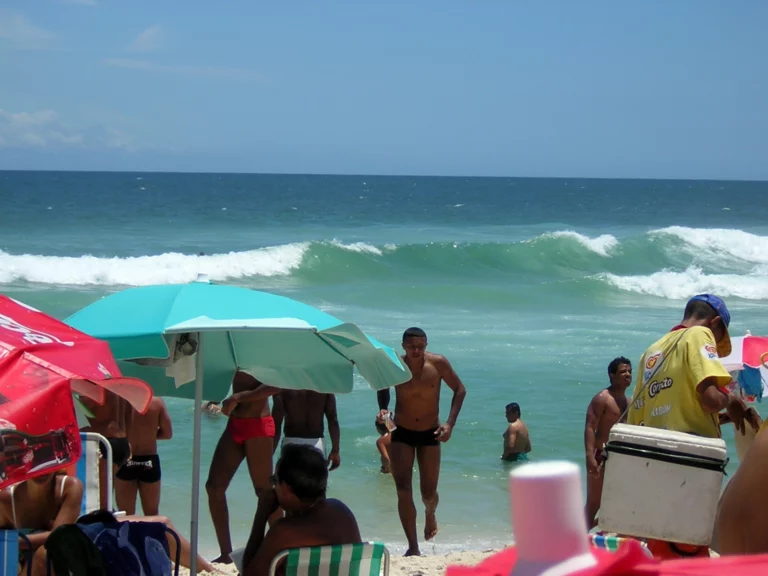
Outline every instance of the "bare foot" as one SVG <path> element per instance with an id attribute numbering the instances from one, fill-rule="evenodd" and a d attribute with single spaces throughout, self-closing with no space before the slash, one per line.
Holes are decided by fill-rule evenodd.
<path id="1" fill-rule="evenodd" d="M 228 554 L 222 554 L 217 558 L 211 561 L 212 565 L 214 563 L 227 564 L 231 564 L 234 562 L 233 561 Z"/>
<path id="2" fill-rule="evenodd" d="M 420 550 L 417 547 L 414 551 L 414 549 L 408 549 L 404 555 L 404 557 L 417 556 L 421 556 Z"/>
<path id="3" fill-rule="evenodd" d="M 438 531 L 438 527 L 435 512 L 426 512 L 424 534 L 425 540 L 430 541 L 437 535 Z"/>

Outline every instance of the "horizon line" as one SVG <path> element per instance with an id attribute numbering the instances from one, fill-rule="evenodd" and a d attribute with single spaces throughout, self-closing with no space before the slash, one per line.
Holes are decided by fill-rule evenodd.
<path id="1" fill-rule="evenodd" d="M 434 178 L 457 179 L 465 178 L 478 179 L 563 180 L 594 180 L 655 181 L 721 182 L 767 183 L 768 179 L 732 178 L 723 179 L 719 178 L 661 177 L 624 177 L 602 176 L 511 176 L 471 175 L 407 174 L 340 173 L 312 173 L 227 171 L 169 170 L 104 170 L 32 169 L 0 169 L 0 173 L 11 172 L 83 173 L 146 174 L 178 174 L 201 175 L 240 175 L 263 176 L 298 176 L 335 177 L 351 178 L 355 177 L 378 178 Z"/>

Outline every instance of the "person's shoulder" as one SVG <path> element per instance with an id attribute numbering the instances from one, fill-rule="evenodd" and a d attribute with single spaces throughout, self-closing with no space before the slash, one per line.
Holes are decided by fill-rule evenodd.
<path id="1" fill-rule="evenodd" d="M 64 483 L 64 489 L 63 491 L 64 495 L 70 495 L 76 498 L 82 497 L 84 490 L 84 486 L 81 480 L 75 476 L 70 476 L 62 474 L 61 477 L 61 482 Z"/>
<path id="2" fill-rule="evenodd" d="M 427 352 L 425 354 L 425 359 L 432 364 L 437 367 L 445 367 L 451 365 L 447 358 L 443 355 L 435 353 Z"/>
<path id="3" fill-rule="evenodd" d="M 341 513 L 347 515 L 353 519 L 355 518 L 353 513 L 349 507 L 345 503 L 340 500 L 333 498 L 329 498 L 331 499 L 326 499 L 326 503 L 330 508 L 336 512 Z"/>
<path id="4" fill-rule="evenodd" d="M 594 395 L 591 401 L 591 405 L 596 405 L 604 404 L 610 398 L 610 394 L 608 393 L 607 389 L 601 389 L 598 393 Z"/>

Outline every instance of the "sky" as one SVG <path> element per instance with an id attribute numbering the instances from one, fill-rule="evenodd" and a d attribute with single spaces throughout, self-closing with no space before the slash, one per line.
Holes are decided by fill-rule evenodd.
<path id="1" fill-rule="evenodd" d="M 768 2 L 757 0 L 535 1 L 302 1 L 280 2 L 171 0 L 1 0 L 0 5 L 0 169 L 132 170 L 352 174 L 736 179 L 768 180 Z"/>

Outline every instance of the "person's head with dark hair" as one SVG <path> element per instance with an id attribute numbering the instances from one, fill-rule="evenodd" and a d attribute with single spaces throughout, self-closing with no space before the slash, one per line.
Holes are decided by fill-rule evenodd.
<path id="1" fill-rule="evenodd" d="M 728 356 L 731 352 L 731 343 L 728 329 L 730 322 L 730 314 L 723 300 L 716 296 L 709 294 L 703 294 L 692 297 L 688 302 L 684 311 L 682 326 L 688 328 L 696 326 L 703 326 L 711 330 L 717 345 L 718 356 L 722 358 Z"/>
<path id="2" fill-rule="evenodd" d="M 328 478 L 328 467 L 326 459 L 322 453 L 313 446 L 288 444 L 283 447 L 280 459 L 278 460 L 272 481 L 281 507 L 288 511 L 301 509 L 312 505 L 321 499 L 325 498 Z"/>
<path id="3" fill-rule="evenodd" d="M 608 373 L 611 387 L 617 387 L 625 391 L 631 384 L 632 380 L 632 368 L 630 360 L 622 356 L 613 359 L 608 366 Z"/>
<path id="4" fill-rule="evenodd" d="M 406 360 L 415 360 L 419 361 L 423 358 L 427 345 L 427 335 L 421 328 L 415 327 L 410 327 L 403 334 L 402 346 L 406 353 Z"/>
<path id="5" fill-rule="evenodd" d="M 513 402 L 506 405 L 505 412 L 508 422 L 512 423 L 521 418 L 521 410 L 519 404 L 515 402 Z"/>

